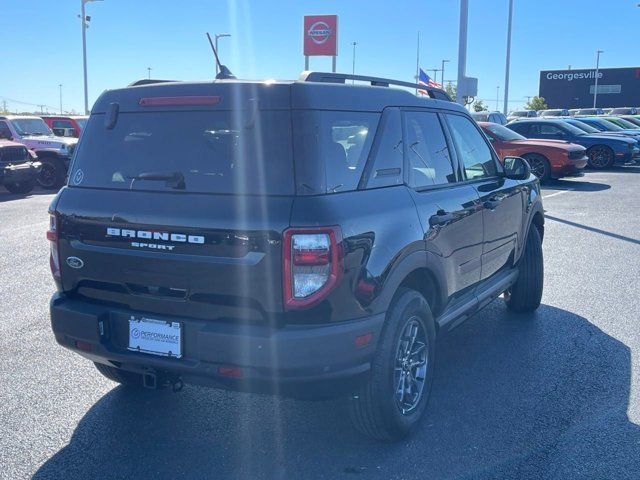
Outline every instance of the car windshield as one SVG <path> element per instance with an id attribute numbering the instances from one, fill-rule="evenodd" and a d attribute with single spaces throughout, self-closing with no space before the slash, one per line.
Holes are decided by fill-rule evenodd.
<path id="1" fill-rule="evenodd" d="M 496 124 L 493 124 L 483 127 L 488 131 L 490 136 L 502 141 L 526 140 L 526 137 L 523 136 L 512 130 L 501 125 Z"/>
<path id="2" fill-rule="evenodd" d="M 622 118 L 616 117 L 614 118 L 608 118 L 604 119 L 615 124 L 624 129 L 640 129 L 638 126 Z"/>
<path id="3" fill-rule="evenodd" d="M 599 133 L 599 130 L 579 120 L 568 120 L 565 122 L 582 130 L 587 133 Z"/>
<path id="4" fill-rule="evenodd" d="M 609 121 L 603 119 L 597 118 L 591 118 L 593 119 L 588 119 L 588 123 L 596 128 L 601 131 L 622 131 L 623 129 L 617 125 Z"/>
<path id="5" fill-rule="evenodd" d="M 41 118 L 20 118 L 10 120 L 19 135 L 23 136 L 28 135 L 38 135 L 49 136 L 54 134 L 51 130 Z"/>
<path id="6" fill-rule="evenodd" d="M 569 132 L 574 135 L 581 136 L 581 135 L 585 135 L 585 132 L 579 128 L 566 121 L 553 120 L 552 122 L 557 122 L 562 124 L 561 126 L 564 130 Z"/>

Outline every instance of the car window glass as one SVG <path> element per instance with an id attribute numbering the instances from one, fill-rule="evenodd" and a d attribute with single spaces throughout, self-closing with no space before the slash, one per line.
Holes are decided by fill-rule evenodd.
<path id="1" fill-rule="evenodd" d="M 407 150 L 409 158 L 409 172 L 408 179 L 410 187 L 417 188 L 456 182 L 456 180 L 444 134 L 437 114 L 429 112 L 407 112 L 405 116 L 407 133 Z"/>
<path id="2" fill-rule="evenodd" d="M 468 118 L 458 115 L 448 115 L 448 119 L 454 144 L 459 158 L 464 166 L 467 179 L 471 179 L 496 176 L 497 172 L 497 167 L 489 146 L 474 124 Z"/>
<path id="3" fill-rule="evenodd" d="M 53 128 L 73 128 L 73 126 L 71 122 L 66 120 L 54 120 L 52 123 Z"/>
<path id="4" fill-rule="evenodd" d="M 7 139 L 11 138 L 12 136 L 11 132 L 6 122 L 0 122 L 0 138 Z"/>
<path id="5" fill-rule="evenodd" d="M 385 112 L 382 118 L 378 134 L 373 147 L 372 147 L 371 160 L 373 164 L 367 183 L 367 188 L 375 188 L 402 184 L 403 180 L 402 170 L 403 166 L 403 151 L 401 117 L 399 109 L 392 109 Z"/>

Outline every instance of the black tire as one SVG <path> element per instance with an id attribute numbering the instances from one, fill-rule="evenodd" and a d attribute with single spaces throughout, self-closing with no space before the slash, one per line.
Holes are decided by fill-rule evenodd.
<path id="1" fill-rule="evenodd" d="M 532 154 L 523 155 L 523 158 L 527 160 L 531 168 L 532 173 L 539 178 L 540 182 L 548 182 L 551 178 L 551 166 L 549 160 L 544 156 L 540 154 L 534 153 L 530 153 Z"/>
<path id="2" fill-rule="evenodd" d="M 42 162 L 42 168 L 36 182 L 44 189 L 49 190 L 59 189 L 64 184 L 66 177 L 66 170 L 63 162 L 58 159 L 50 157 L 44 157 L 39 160 Z"/>
<path id="3" fill-rule="evenodd" d="M 389 310 L 369 375 L 350 400 L 349 409 L 353 425 L 359 432 L 373 439 L 391 442 L 405 437 L 420 420 L 426 408 L 432 384 L 435 364 L 435 325 L 429 305 L 420 293 L 406 288 L 400 288 L 396 294 Z M 424 361 L 424 367 L 415 367 L 416 379 L 402 374 L 410 358 L 415 358 L 415 362 Z M 405 388 L 408 384 L 415 387 L 416 397 L 410 399 L 413 405 L 405 404 Z M 405 333 L 414 327 L 421 332 L 411 346 Z M 407 355 L 403 363 L 399 362 L 399 356 L 407 351 L 407 347 L 419 351 L 414 357 Z M 418 389 L 420 382 L 422 376 L 422 387 Z M 399 388 L 402 382 L 402 395 Z M 425 347 L 420 351 L 423 342 Z M 410 395 L 412 389 L 407 389 Z"/>
<path id="4" fill-rule="evenodd" d="M 142 374 L 127 371 L 95 362 L 94 363 L 95 366 L 100 373 L 108 379 L 128 387 L 143 388 L 143 381 Z"/>
<path id="5" fill-rule="evenodd" d="M 29 180 L 29 181 L 13 183 L 5 184 L 5 188 L 10 192 L 14 194 L 26 194 L 33 190 L 35 186 L 35 180 Z"/>
<path id="6" fill-rule="evenodd" d="M 588 164 L 591 168 L 598 169 L 606 169 L 611 167 L 614 163 L 615 159 L 615 155 L 612 149 L 605 145 L 596 145 L 591 147 L 587 151 L 588 160 Z"/>
<path id="7" fill-rule="evenodd" d="M 518 262 L 519 274 L 517 281 L 505 292 L 504 296 L 507 307 L 514 312 L 522 313 L 534 311 L 540 306 L 543 289 L 543 280 L 544 274 L 542 244 L 540 234 L 535 226 L 531 224 L 522 258 Z"/>

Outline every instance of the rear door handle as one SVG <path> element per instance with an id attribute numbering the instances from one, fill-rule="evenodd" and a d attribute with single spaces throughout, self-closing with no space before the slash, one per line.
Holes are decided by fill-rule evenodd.
<path id="1" fill-rule="evenodd" d="M 502 199 L 500 198 L 491 198 L 483 203 L 484 208 L 491 210 L 493 210 L 497 207 L 502 203 Z"/>
<path id="2" fill-rule="evenodd" d="M 452 221 L 456 219 L 456 215 L 452 213 L 446 212 L 442 210 L 439 210 L 436 215 L 432 215 L 429 219 L 429 223 L 431 227 L 443 225 Z"/>

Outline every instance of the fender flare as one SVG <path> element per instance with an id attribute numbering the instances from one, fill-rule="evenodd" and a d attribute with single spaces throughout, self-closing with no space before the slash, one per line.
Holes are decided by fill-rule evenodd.
<path id="1" fill-rule="evenodd" d="M 385 312 L 388 308 L 397 290 L 406 277 L 412 272 L 419 269 L 427 269 L 434 279 L 437 287 L 436 297 L 439 305 L 446 305 L 448 298 L 446 276 L 440 259 L 436 254 L 423 250 L 410 253 L 397 262 L 391 269 L 386 278 L 384 279 L 380 293 L 372 303 L 371 308 L 373 312 Z"/>

